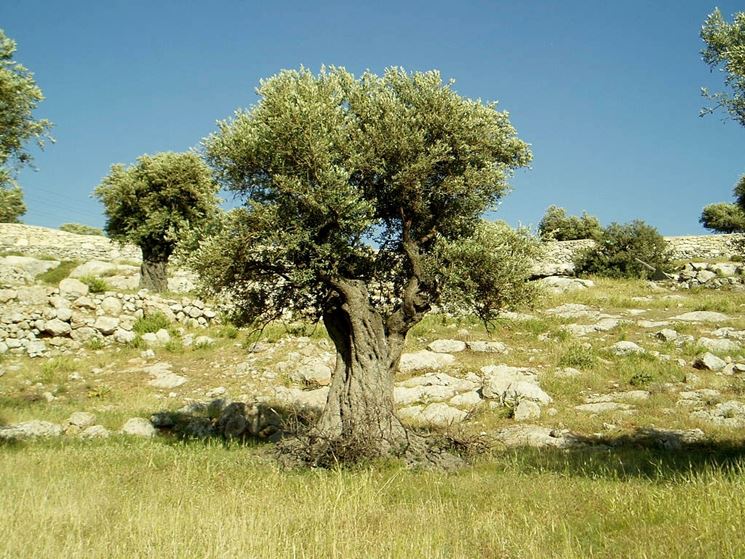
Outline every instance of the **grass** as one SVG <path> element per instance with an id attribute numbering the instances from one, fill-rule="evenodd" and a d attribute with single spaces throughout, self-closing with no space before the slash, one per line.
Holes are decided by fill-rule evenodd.
<path id="1" fill-rule="evenodd" d="M 455 474 L 406 471 L 392 464 L 338 471 L 282 471 L 270 464 L 263 449 L 238 446 L 128 441 L 115 438 L 101 443 L 42 444 L 5 448 L 0 456 L 0 492 L 4 497 L 5 520 L 0 526 L 0 552 L 7 557 L 48 557 L 133 558 L 158 556 L 173 557 L 443 558 L 500 557 L 736 557 L 745 554 L 745 518 L 741 513 L 745 482 L 742 457 L 736 453 L 698 464 L 683 456 L 617 452 L 610 455 L 535 453 L 501 453 L 480 464 Z"/>
<path id="2" fill-rule="evenodd" d="M 107 282 L 99 277 L 93 276 L 83 276 L 79 278 L 81 282 L 88 286 L 91 293 L 103 293 L 110 290 L 110 287 Z"/>
<path id="3" fill-rule="evenodd" d="M 80 263 L 79 261 L 62 261 L 57 267 L 42 273 L 36 276 L 36 280 L 51 285 L 58 285 L 60 281 L 67 278 L 70 274 Z"/>
<path id="4" fill-rule="evenodd" d="M 732 316 L 731 326 L 745 330 L 745 294 L 737 292 L 655 292 L 646 282 L 599 280 L 593 290 L 547 297 L 542 308 L 578 302 L 629 321 L 616 328 L 577 339 L 561 328 L 570 323 L 592 323 L 593 319 L 564 319 L 544 314 L 539 307 L 528 320 L 498 320 L 488 328 L 474 319 L 430 314 L 410 334 L 406 350 L 424 349 L 433 339 L 498 340 L 509 346 L 508 354 L 458 353 L 451 374 L 461 376 L 496 362 L 533 369 L 554 401 L 536 424 L 586 434 L 602 433 L 608 445 L 603 450 L 562 452 L 524 448 L 508 451 L 497 447 L 457 472 L 410 471 L 393 462 L 333 470 L 282 471 L 273 459 L 274 446 L 201 441 L 179 443 L 165 436 L 144 442 L 113 435 L 109 440 L 84 442 L 73 438 L 0 446 L 0 491 L 5 521 L 0 524 L 0 557 L 295 557 L 384 558 L 559 557 L 566 558 L 663 557 L 745 557 L 745 519 L 741 510 L 745 497 L 745 438 L 740 430 L 714 427 L 689 416 L 689 409 L 676 405 L 679 391 L 695 389 L 682 382 L 701 346 L 659 341 L 626 311 L 641 310 L 638 319 L 656 321 L 699 308 L 718 309 Z M 214 337 L 214 346 L 185 348 L 178 337 L 155 351 L 155 360 L 141 358 L 141 334 L 172 327 L 164 315 L 153 314 L 134 324 L 140 342 L 128 347 L 87 342 L 75 355 L 42 360 L 6 356 L 0 381 L 0 423 L 40 419 L 62 423 L 73 411 L 93 411 L 99 423 L 115 433 L 127 418 L 180 408 L 187 401 L 204 399 L 207 390 L 225 385 L 228 397 L 265 395 L 284 378 L 279 373 L 271 384 L 260 373 L 275 370 L 278 363 L 300 359 L 313 346 L 332 352 L 322 325 L 272 323 L 259 333 L 227 325 L 188 333 Z M 625 437 L 651 425 L 679 429 L 704 428 L 712 443 L 680 452 L 648 449 Z M 589 415 L 574 409 L 591 396 L 634 389 L 649 390 L 650 399 L 635 403 L 635 414 Z M 463 427 L 467 436 L 515 425 L 507 409 L 483 405 Z M 721 391 L 711 402 L 745 398 L 745 379 L 696 370 L 702 386 Z M 144 369 L 154 361 L 165 361 L 189 382 L 173 390 L 154 390 Z M 669 326 L 698 340 L 719 325 L 675 322 Z M 619 340 L 635 341 L 648 352 L 618 357 L 608 349 Z M 556 371 L 567 366 L 581 370 L 579 377 L 563 378 Z M 47 403 L 43 392 L 52 392 L 58 399 Z M 254 353 L 258 339 L 267 343 Z M 74 370 L 81 379 L 68 380 Z"/>

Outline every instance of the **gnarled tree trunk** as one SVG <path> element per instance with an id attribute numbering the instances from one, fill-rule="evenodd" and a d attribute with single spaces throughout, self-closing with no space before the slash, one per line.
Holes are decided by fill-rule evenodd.
<path id="1" fill-rule="evenodd" d="M 393 392 L 395 376 L 403 346 L 404 333 L 387 331 L 383 317 L 371 306 L 366 288 L 346 281 L 337 301 L 324 315 L 324 323 L 337 351 L 337 359 L 326 406 L 320 417 L 316 435 L 319 442 L 325 442 L 328 450 L 341 460 L 404 454 L 410 442 L 405 429 L 395 415 Z"/>
<path id="2" fill-rule="evenodd" d="M 139 287 L 142 289 L 147 289 L 154 292 L 164 292 L 168 290 L 167 273 L 167 261 L 153 261 L 143 260 L 140 269 L 140 280 Z"/>

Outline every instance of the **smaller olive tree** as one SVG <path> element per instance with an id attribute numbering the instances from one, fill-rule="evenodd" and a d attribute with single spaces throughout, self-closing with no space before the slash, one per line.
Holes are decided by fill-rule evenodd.
<path id="1" fill-rule="evenodd" d="M 113 165 L 110 172 L 96 188 L 93 193 L 104 205 L 107 218 L 105 231 L 111 238 L 120 242 L 136 244 L 142 249 L 143 258 L 140 286 L 155 291 L 167 291 L 167 263 L 181 235 L 187 230 L 212 219 L 218 210 L 217 185 L 212 178 L 210 170 L 198 155 L 192 152 L 181 153 L 165 152 L 154 155 L 142 155 L 133 166 L 126 167 L 120 164 Z"/>
<path id="2" fill-rule="evenodd" d="M 565 209 L 552 205 L 546 211 L 538 226 L 539 234 L 543 240 L 554 240 L 563 241 L 581 239 L 595 239 L 599 237 L 602 231 L 601 225 L 598 219 L 595 217 L 583 212 L 582 216 L 568 216 Z"/>
<path id="3" fill-rule="evenodd" d="M 618 278 L 646 278 L 652 276 L 652 271 L 641 262 L 663 272 L 670 270 L 671 258 L 669 247 L 657 229 L 640 220 L 636 220 L 626 224 L 613 223 L 603 230 L 594 247 L 582 251 L 575 259 L 575 270 L 577 274 L 587 274 Z"/>
<path id="4" fill-rule="evenodd" d="M 708 205 L 704 207 L 699 222 L 706 228 L 718 233 L 740 233 L 745 232 L 745 175 L 743 175 L 735 186 L 733 192 L 735 199 L 735 203 L 717 203 Z"/>
<path id="5" fill-rule="evenodd" d="M 75 223 L 67 223 L 60 225 L 59 229 L 62 231 L 82 235 L 87 235 L 102 236 L 104 232 L 99 228 L 83 224 Z"/>

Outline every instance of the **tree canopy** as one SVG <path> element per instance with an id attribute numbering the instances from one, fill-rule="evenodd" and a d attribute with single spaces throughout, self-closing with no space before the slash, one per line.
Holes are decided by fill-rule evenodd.
<path id="1" fill-rule="evenodd" d="M 214 217 L 218 202 L 217 193 L 218 185 L 213 181 L 210 170 L 197 154 L 190 152 L 182 153 L 164 152 L 139 157 L 136 163 L 128 167 L 118 163 L 112 166 L 110 172 L 94 190 L 94 195 L 103 203 L 107 217 L 105 232 L 114 240 L 138 245 L 143 253 L 142 286 L 159 291 L 165 290 L 165 266 L 176 246 L 181 235 L 191 228 L 197 226 Z"/>
<path id="2" fill-rule="evenodd" d="M 601 224 L 597 218 L 584 212 L 581 216 L 568 216 L 565 209 L 552 205 L 546 211 L 538 226 L 538 230 L 542 239 L 547 240 L 551 239 L 561 241 L 581 239 L 595 239 L 601 234 L 602 230 Z"/>
<path id="3" fill-rule="evenodd" d="M 716 203 L 708 205 L 704 207 L 699 221 L 706 228 L 719 233 L 740 233 L 745 232 L 745 175 L 739 179 L 733 190 L 735 198 L 735 203 Z"/>
<path id="4" fill-rule="evenodd" d="M 328 439 L 342 442 L 359 441 L 379 454 L 398 446 L 402 439 L 393 412 L 393 381 L 406 334 L 443 297 L 442 269 L 448 265 L 448 244 L 472 238 L 480 229 L 482 212 L 493 207 L 508 189 L 507 180 L 513 170 L 530 162 L 529 146 L 518 138 L 506 112 L 497 111 L 496 104 L 463 98 L 435 71 L 410 74 L 399 68 L 390 68 L 381 77 L 368 72 L 358 78 L 341 68 L 328 68 L 315 75 L 308 70 L 284 71 L 260 83 L 258 105 L 238 112 L 205 141 L 206 155 L 222 186 L 245 198 L 245 205 L 225 216 L 221 234 L 205 241 L 194 255 L 194 264 L 211 290 L 228 294 L 245 319 L 267 320 L 290 312 L 322 319 L 337 349 L 337 365 L 319 431 Z M 511 302 L 504 297 L 482 297 L 479 311 L 486 315 Z M 460 287 L 475 287 L 475 283 L 463 281 Z"/>
<path id="5" fill-rule="evenodd" d="M 745 12 L 739 12 L 735 14 L 732 23 L 727 22 L 717 7 L 707 18 L 701 30 L 701 36 L 707 46 L 702 52 L 704 61 L 713 69 L 721 69 L 725 74 L 724 83 L 732 91 L 710 93 L 707 89 L 703 88 L 703 94 L 715 104 L 711 107 L 704 108 L 704 113 L 709 113 L 721 108 L 728 112 L 731 118 L 745 127 Z"/>
<path id="6" fill-rule="evenodd" d="M 17 222 L 26 211 L 22 192 L 15 182 L 16 173 L 23 166 L 31 163 L 32 157 L 25 147 L 29 140 L 34 140 L 42 147 L 52 124 L 47 120 L 33 118 L 33 112 L 43 97 L 41 90 L 36 84 L 32 73 L 13 59 L 17 44 L 0 29 L 0 222 Z"/>

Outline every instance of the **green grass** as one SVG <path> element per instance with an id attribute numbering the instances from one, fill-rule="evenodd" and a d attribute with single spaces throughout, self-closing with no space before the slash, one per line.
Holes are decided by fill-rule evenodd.
<path id="1" fill-rule="evenodd" d="M 91 293 L 103 293 L 110 290 L 110 287 L 107 282 L 99 277 L 93 276 L 83 276 L 79 278 L 80 281 L 88 286 Z"/>
<path id="2" fill-rule="evenodd" d="M 80 263 L 79 261 L 62 261 L 57 267 L 42 273 L 36 276 L 36 280 L 51 285 L 58 285 L 60 281 L 67 278 L 70 274 Z"/>
<path id="3" fill-rule="evenodd" d="M 745 517 L 740 513 L 745 491 L 744 459 L 736 453 L 702 461 L 681 455 L 621 452 L 571 455 L 525 451 L 496 455 L 486 462 L 456 473 L 406 471 L 392 464 L 338 471 L 283 471 L 270 464 L 263 449 L 235 446 L 128 441 L 116 438 L 102 443 L 41 444 L 5 448 L 0 455 L 0 492 L 4 497 L 4 522 L 0 524 L 0 554 L 7 557 L 66 557 L 114 558 L 177 557 L 437 558 L 566 557 L 736 557 L 745 555 Z"/>
<path id="4" fill-rule="evenodd" d="M 154 333 L 162 329 L 168 329 L 172 326 L 170 320 L 162 312 L 154 312 L 136 321 L 133 326 L 133 331 L 140 335 L 147 333 Z"/>

